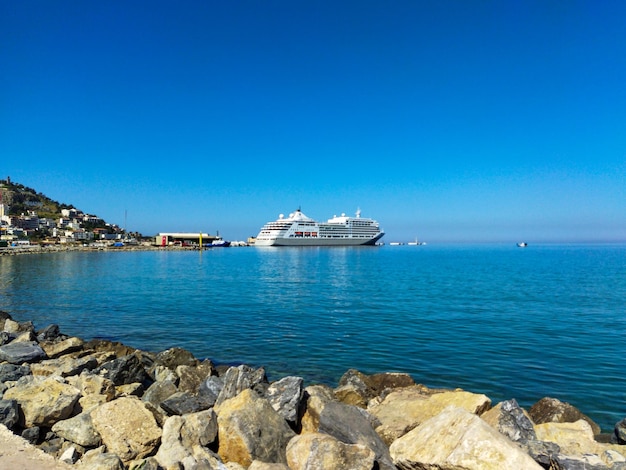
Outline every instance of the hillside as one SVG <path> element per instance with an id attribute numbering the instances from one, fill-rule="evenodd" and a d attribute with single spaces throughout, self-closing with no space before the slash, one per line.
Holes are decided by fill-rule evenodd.
<path id="1" fill-rule="evenodd" d="M 61 218 L 61 209 L 76 209 L 74 206 L 60 203 L 51 199 L 45 195 L 21 184 L 12 182 L 9 178 L 0 181 L 0 202 L 9 206 L 9 211 L 8 215 L 18 215 L 31 211 L 35 211 L 40 218 L 47 218 L 56 219 Z"/>

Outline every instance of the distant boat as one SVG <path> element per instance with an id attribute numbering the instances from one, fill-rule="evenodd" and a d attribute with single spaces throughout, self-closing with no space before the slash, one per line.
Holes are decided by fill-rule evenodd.
<path id="1" fill-rule="evenodd" d="M 389 245 L 392 246 L 399 246 L 405 244 L 401 242 L 390 242 Z"/>
<path id="2" fill-rule="evenodd" d="M 417 238 L 414 239 L 416 240 L 412 242 L 408 242 L 408 245 L 415 246 L 423 245 L 426 243 L 422 242 L 419 242 Z"/>
<path id="3" fill-rule="evenodd" d="M 226 241 L 220 238 L 218 238 L 207 244 L 204 244 L 204 247 L 210 248 L 221 247 L 228 247 L 232 244 L 231 243 L 230 241 Z"/>
<path id="4" fill-rule="evenodd" d="M 529 245 L 525 242 L 519 242 L 518 244 L 517 242 L 517 247 L 526 247 Z"/>

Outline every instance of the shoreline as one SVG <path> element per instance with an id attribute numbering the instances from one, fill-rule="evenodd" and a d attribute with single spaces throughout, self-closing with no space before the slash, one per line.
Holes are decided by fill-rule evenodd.
<path id="1" fill-rule="evenodd" d="M 209 462 L 212 469 L 231 461 L 231 469 L 249 468 L 256 461 L 283 465 L 282 470 L 296 470 L 296 464 L 288 465 L 290 449 L 306 439 L 332 439 L 334 445 L 368 447 L 367 459 L 373 459 L 381 469 L 412 468 L 402 466 L 403 459 L 416 458 L 422 463 L 432 464 L 428 456 L 410 457 L 397 450 L 422 432 L 438 429 L 438 420 L 452 419 L 444 425 L 445 435 L 458 419 L 477 432 L 486 432 L 491 454 L 516 454 L 526 468 L 549 468 L 542 463 L 567 462 L 574 458 L 588 463 L 591 454 L 608 469 L 626 469 L 626 446 L 615 442 L 619 433 L 600 435 L 600 426 L 569 404 L 547 397 L 528 410 L 521 409 L 513 399 L 496 404 L 483 394 L 455 389 L 431 389 L 415 382 L 408 374 L 386 373 L 370 375 L 348 369 L 336 387 L 304 383 L 299 377 L 285 377 L 269 383 L 262 368 L 254 369 L 248 366 L 216 366 L 209 360 L 200 360 L 184 349 L 173 348 L 153 354 L 124 344 L 102 340 L 87 341 L 62 334 L 54 324 L 37 330 L 30 321 L 16 322 L 8 313 L 0 312 L 0 390 L 4 396 L 0 402 L 15 412 L 7 422 L 7 412 L 0 414 L 12 430 L 38 445 L 23 455 L 41 459 L 40 449 L 44 449 L 58 461 L 62 459 L 81 469 L 96 468 L 95 461 L 116 460 L 125 470 L 148 464 L 164 469 L 178 461 Z M 214 424 L 216 434 L 199 447 L 188 443 L 184 450 L 171 451 L 170 444 L 180 438 L 170 436 L 172 422 L 182 426 L 200 418 Z M 270 433 L 274 444 L 281 442 L 271 457 L 249 448 L 242 456 L 234 442 L 261 439 L 262 433 Z M 244 408 L 246 416 L 260 412 L 253 436 L 241 437 L 237 415 Z M 150 422 L 149 430 L 143 429 L 138 436 L 132 428 L 134 418 Z M 126 451 L 118 440 L 136 442 L 135 449 Z M 363 448 L 350 448 L 356 459 L 363 459 Z M 501 461 L 498 467 L 479 466 L 466 468 L 514 468 Z M 0 466 L 14 454 L 1 452 Z M 584 449 L 580 456 L 570 456 L 573 449 Z M 307 458 L 314 458 L 312 448 L 306 447 Z M 459 445 L 435 440 L 437 446 Z M 428 444 L 424 443 L 408 445 L 412 450 Z M 115 416 L 113 423 L 104 423 L 111 413 Z M 9 443 L 3 436 L 0 432 L 0 443 Z M 63 410 L 52 409 L 65 403 Z M 124 409 L 115 415 L 118 406 Z"/>

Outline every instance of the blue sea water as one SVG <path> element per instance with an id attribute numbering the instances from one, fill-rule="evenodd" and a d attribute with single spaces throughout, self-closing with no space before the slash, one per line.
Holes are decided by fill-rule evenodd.
<path id="1" fill-rule="evenodd" d="M 206 251 L 72 252 L 0 258 L 0 308 L 19 320 L 32 320 L 39 329 L 56 322 L 64 333 L 85 338 L 106 338 L 154 352 L 177 346 L 218 363 L 243 363 L 265 367 L 271 381 L 287 375 L 302 375 L 308 384 L 321 382 L 334 386 L 346 369 L 355 368 L 367 373 L 398 371 L 410 373 L 416 381 L 431 387 L 457 387 L 489 396 L 493 402 L 514 398 L 526 408 L 547 395 L 573 404 L 608 431 L 626 415 L 626 376 L 623 364 L 626 335 L 626 245 L 533 245 L 524 249 L 506 245 L 423 246 L 328 248 L 231 248 Z"/>

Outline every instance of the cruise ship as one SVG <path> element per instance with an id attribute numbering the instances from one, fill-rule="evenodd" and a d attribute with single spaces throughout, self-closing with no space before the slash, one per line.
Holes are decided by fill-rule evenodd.
<path id="1" fill-rule="evenodd" d="M 380 229 L 378 222 L 369 218 L 362 218 L 359 209 L 354 218 L 345 215 L 335 216 L 326 222 L 318 222 L 308 217 L 299 209 L 285 217 L 282 213 L 277 220 L 266 224 L 262 227 L 256 238 L 255 245 L 260 246 L 342 246 L 375 245 L 378 240 L 383 237 L 384 231 Z"/>

